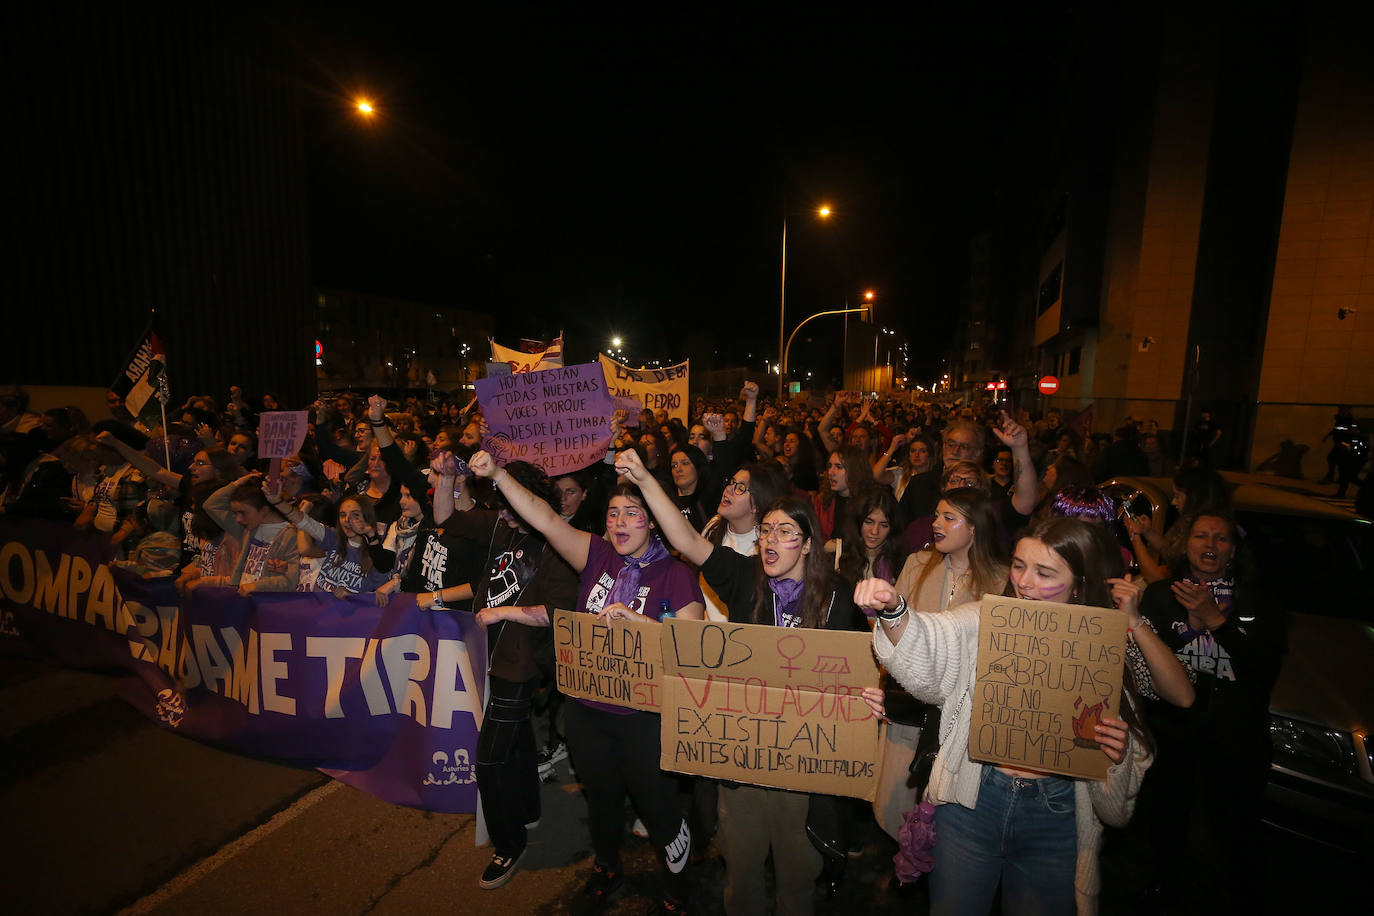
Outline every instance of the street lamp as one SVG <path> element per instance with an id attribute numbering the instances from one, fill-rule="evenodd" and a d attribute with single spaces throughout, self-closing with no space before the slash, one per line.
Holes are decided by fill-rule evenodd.
<path id="1" fill-rule="evenodd" d="M 779 349 L 780 355 L 784 353 L 785 347 L 784 339 L 785 335 L 785 301 L 787 250 L 787 224 L 786 211 L 784 210 L 782 225 L 780 298 L 779 335 Z M 833 212 L 829 204 L 823 204 L 815 210 L 817 217 L 823 220 L 829 218 Z M 777 396 L 780 402 L 783 394 L 783 373 L 779 370 Z M 787 361 L 783 358 L 781 364 Z"/>
<path id="2" fill-rule="evenodd" d="M 846 309 L 822 311 L 809 316 L 799 323 L 787 340 L 783 350 L 783 357 L 780 365 L 779 378 L 780 382 L 779 397 L 781 399 L 782 381 L 787 372 L 788 362 L 788 356 L 791 344 L 799 330 L 807 323 L 813 319 L 827 315 L 845 314 L 864 311 L 864 308 L 846 308 Z"/>
<path id="3" fill-rule="evenodd" d="M 359 98 L 356 102 L 356 110 L 365 117 L 371 117 L 375 112 L 374 106 L 367 98 Z"/>

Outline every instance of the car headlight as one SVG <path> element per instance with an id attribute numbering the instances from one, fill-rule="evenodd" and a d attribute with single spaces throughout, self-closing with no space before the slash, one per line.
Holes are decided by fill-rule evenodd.
<path id="1" fill-rule="evenodd" d="M 1270 734 L 1275 763 L 1313 775 L 1347 776 L 1356 773 L 1353 735 L 1349 733 L 1298 720 L 1270 714 Z"/>

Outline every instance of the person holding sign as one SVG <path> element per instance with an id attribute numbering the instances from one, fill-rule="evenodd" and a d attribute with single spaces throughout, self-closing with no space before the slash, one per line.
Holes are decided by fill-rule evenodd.
<path id="1" fill-rule="evenodd" d="M 903 602 L 913 611 L 936 614 L 1005 590 L 1008 566 L 998 512 L 986 494 L 969 486 L 945 491 L 937 505 L 932 529 L 934 546 L 908 557 L 891 591 L 872 590 L 882 605 L 873 609 L 877 613 L 891 612 Z M 879 712 L 886 720 L 882 728 L 884 762 L 880 784 L 872 805 L 881 828 L 897 840 L 906 812 L 920 802 L 909 770 L 918 750 L 937 747 L 936 735 L 927 730 L 939 728 L 939 708 L 916 700 L 889 680 Z"/>
<path id="2" fill-rule="evenodd" d="M 857 629 L 861 626 L 846 586 L 831 570 L 821 543 L 819 522 L 807 500 L 788 497 L 776 501 L 767 510 L 760 525 L 757 556 L 746 556 L 711 542 L 694 531 L 634 452 L 626 451 L 616 457 L 616 470 L 639 486 L 651 510 L 662 520 L 663 533 L 686 560 L 700 567 L 705 580 L 726 603 L 731 622 L 820 629 Z M 725 908 L 730 915 L 766 912 L 764 865 L 771 847 L 774 865 L 777 909 L 778 913 L 811 913 L 813 883 L 822 870 L 822 857 L 807 835 L 811 796 L 779 789 L 741 785 L 722 788 L 719 801 L 718 844 L 726 861 Z M 842 860 L 848 846 L 835 836 L 833 846 Z"/>
<path id="3" fill-rule="evenodd" d="M 1111 763 L 1104 781 L 1065 778 L 1034 770 L 980 764 L 969 757 L 969 740 L 977 665 L 980 605 L 971 602 L 942 613 L 911 612 L 886 581 L 872 578 L 856 587 L 855 602 L 880 611 L 873 642 L 877 658 L 915 698 L 942 705 L 941 744 L 929 782 L 928 797 L 935 805 L 936 840 L 931 878 L 931 911 L 935 914 L 987 914 L 1000 882 L 1004 913 L 1096 913 L 1099 885 L 1098 854 L 1104 822 L 1118 827 L 1129 821 L 1140 784 L 1152 759 L 1153 743 L 1135 715 L 1129 679 L 1123 684 L 1122 720 L 1103 716 L 1094 730 L 1096 742 Z M 1075 519 L 1061 518 L 1043 522 L 1018 541 L 1011 564 L 1009 595 L 1025 599 L 1105 607 L 1113 606 L 1113 579 L 1120 577 L 1120 553 L 1105 529 Z M 882 692 L 875 690 L 864 694 L 878 711 Z M 1124 603 L 1139 602 L 1138 588 L 1125 595 Z"/>
<path id="4" fill-rule="evenodd" d="M 586 795 L 595 858 L 594 873 L 582 892 L 588 902 L 605 902 L 623 886 L 624 878 L 619 851 L 624 832 L 624 802 L 628 791 L 668 872 L 663 907 L 673 912 L 685 908 L 685 873 L 691 849 L 691 832 L 677 805 L 677 782 L 659 770 L 660 716 L 581 699 L 567 706 L 565 728 L 568 746 Z M 705 604 L 694 574 L 685 564 L 672 558 L 655 532 L 655 523 L 638 488 L 621 483 L 611 491 L 606 514 L 606 538 L 576 529 L 560 517 L 553 504 L 532 493 L 485 451 L 478 451 L 469 462 L 474 475 L 490 479 L 512 510 L 542 535 L 581 578 L 576 608 L 609 621 L 637 616 L 658 620 L 669 614 L 692 619 L 702 618 Z M 687 525 L 670 500 L 657 517 Z"/>

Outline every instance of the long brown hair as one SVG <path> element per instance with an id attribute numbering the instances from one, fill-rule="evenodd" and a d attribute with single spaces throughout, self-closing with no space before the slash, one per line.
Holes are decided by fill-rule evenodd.
<path id="1" fill-rule="evenodd" d="M 336 508 L 333 521 L 337 543 L 335 552 L 326 558 L 326 562 L 335 567 L 341 566 L 346 561 L 350 537 L 359 536 L 345 529 L 339 517 L 344 504 L 351 501 L 357 504 L 364 519 L 370 529 L 375 531 L 377 520 L 374 501 L 364 494 L 343 496 Z M 373 567 L 371 555 L 366 543 L 368 536 L 363 534 L 359 560 L 361 572 L 366 575 L 372 571 Z"/>
<path id="2" fill-rule="evenodd" d="M 1022 535 L 1022 540 L 1030 539 L 1039 541 L 1065 561 L 1075 578 L 1074 589 L 1066 603 L 1079 604 L 1092 607 L 1111 608 L 1114 602 L 1108 579 L 1122 577 L 1124 570 L 1120 547 L 1104 526 L 1069 517 L 1058 517 L 1042 521 Z M 1118 704 L 1120 716 L 1138 742 L 1152 754 L 1155 749 L 1155 743 L 1146 725 L 1135 711 L 1141 700 L 1130 667 L 1124 666 L 1122 691 L 1126 698 Z M 1014 587 L 1009 579 L 1006 594 L 1014 597 Z"/>
<path id="3" fill-rule="evenodd" d="M 858 448 L 851 446 L 843 446 L 832 451 L 829 456 L 839 455 L 845 467 L 850 499 L 859 496 L 875 485 L 870 464 L 864 455 Z M 832 504 L 837 494 L 832 491 L 829 482 L 828 469 L 822 469 L 819 495 L 822 504 L 828 506 Z"/>
<path id="4" fill-rule="evenodd" d="M 970 591 L 980 596 L 1001 590 L 1007 581 L 1008 559 L 1005 555 L 1003 528 L 996 504 L 984 492 L 972 487 L 962 487 L 944 491 L 937 502 L 947 502 L 973 527 L 973 540 L 969 552 Z M 920 574 L 916 587 L 917 594 L 934 570 L 943 564 L 931 556 Z"/>
<path id="5" fill-rule="evenodd" d="M 852 504 L 855 509 L 845 514 L 841 535 L 843 547 L 840 562 L 840 575 L 847 583 L 856 584 L 862 578 L 869 562 L 862 534 L 862 525 L 874 511 L 881 511 L 889 524 L 889 533 L 878 549 L 873 565 L 875 570 L 880 559 L 886 558 L 893 577 L 899 573 L 907 551 L 901 534 L 905 526 L 903 513 L 889 487 L 880 486 L 860 495 Z"/>
<path id="6" fill-rule="evenodd" d="M 811 548 L 804 558 L 802 580 L 804 584 L 799 606 L 802 627 L 819 629 L 825 628 L 833 598 L 839 582 L 831 569 L 820 539 L 820 524 L 813 507 L 809 501 L 789 496 L 777 501 L 765 511 L 760 513 L 760 519 L 774 511 L 783 511 L 802 531 L 803 544 L 810 542 Z M 774 625 L 773 595 L 767 584 L 762 561 L 763 546 L 760 542 L 759 548 L 752 623 Z"/>

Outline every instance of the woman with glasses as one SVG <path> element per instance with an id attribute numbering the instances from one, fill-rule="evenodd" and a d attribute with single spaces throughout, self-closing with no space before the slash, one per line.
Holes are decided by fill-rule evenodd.
<path id="1" fill-rule="evenodd" d="M 1000 885 L 1003 913 L 1095 913 L 1100 882 L 1098 854 L 1104 823 L 1122 827 L 1130 818 L 1139 787 L 1152 758 L 1153 742 L 1138 718 L 1132 681 L 1124 668 L 1120 719 L 1103 717 L 1093 736 L 1110 763 L 1105 780 L 1073 779 L 1030 769 L 981 764 L 968 757 L 979 640 L 980 603 L 971 602 L 937 613 L 912 611 L 887 582 L 869 579 L 855 589 L 856 604 L 877 609 L 880 623 L 874 632 L 874 653 L 902 686 L 919 699 L 941 706 L 940 749 L 933 766 L 926 797 L 935 804 L 934 868 L 931 873 L 931 913 L 988 913 Z M 1018 541 L 1010 569 L 1009 596 L 1121 609 L 1135 617 L 1142 590 L 1121 577 L 1120 553 L 1106 529 L 1077 519 L 1057 518 L 1040 524 Z M 864 695 L 876 711 L 882 709 L 882 692 L 867 688 Z"/>
<path id="2" fill-rule="evenodd" d="M 568 747 L 587 799 L 589 824 L 595 856 L 592 876 L 581 892 L 588 903 L 602 904 L 625 883 L 619 848 L 625 831 L 624 804 L 628 792 L 668 873 L 664 890 L 664 908 L 677 912 L 685 906 L 685 873 L 691 846 L 691 832 L 677 805 L 677 782 L 659 770 L 660 724 L 658 715 L 580 699 L 565 705 L 565 731 Z M 671 557 L 656 533 L 656 523 L 637 487 L 622 483 L 611 491 L 606 512 L 606 537 L 598 538 L 563 521 L 550 503 L 533 494 L 486 452 L 477 452 L 468 463 L 474 474 L 491 480 L 512 511 L 542 535 L 581 579 L 575 610 L 596 614 L 605 622 L 642 617 L 656 621 L 667 615 L 701 620 L 704 603 L 695 575 L 685 564 Z M 699 537 L 655 481 L 662 502 L 657 505 L 659 524 L 678 525 Z M 548 626 L 550 621 L 545 607 L 521 608 L 527 625 Z"/>
<path id="3" fill-rule="evenodd" d="M 673 503 L 632 452 L 617 455 L 616 470 L 640 487 L 648 506 L 662 521 L 664 535 L 686 560 L 699 565 L 707 582 L 725 602 L 731 622 L 820 629 L 857 629 L 860 625 L 846 585 L 828 568 L 817 518 L 808 501 L 785 496 L 766 510 L 760 525 L 757 557 L 747 557 L 709 542 L 673 512 Z M 822 868 L 822 856 L 808 837 L 806 822 L 811 799 L 805 794 L 746 785 L 720 786 L 718 842 L 726 863 L 725 908 L 728 914 L 766 913 L 765 862 L 771 850 L 774 865 L 776 908 L 779 913 L 811 913 L 813 885 Z M 825 845 L 843 856 L 847 845 L 837 837 L 825 837 Z"/>
<path id="4" fill-rule="evenodd" d="M 743 556 L 752 557 L 757 553 L 758 523 L 763 510 L 788 493 L 788 482 L 780 467 L 775 462 L 756 462 L 744 465 L 736 471 L 724 486 L 715 516 L 707 524 L 700 534 L 712 544 L 723 546 Z M 706 602 L 706 613 L 709 618 L 722 621 L 728 618 L 724 601 L 710 587 L 703 577 L 701 581 Z"/>

